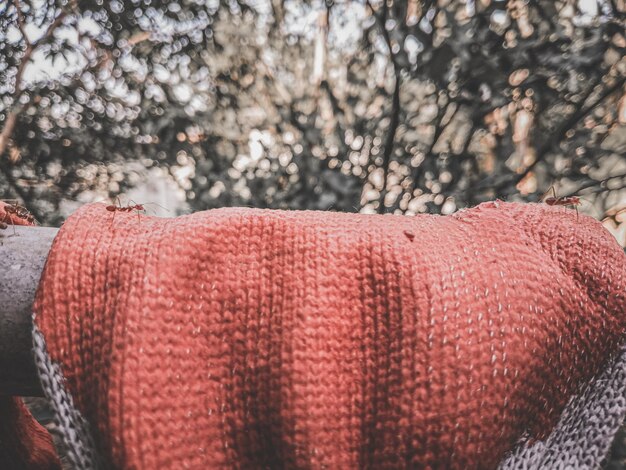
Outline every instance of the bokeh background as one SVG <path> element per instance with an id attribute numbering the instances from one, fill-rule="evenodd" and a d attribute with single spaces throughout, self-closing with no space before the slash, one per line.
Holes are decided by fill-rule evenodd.
<path id="1" fill-rule="evenodd" d="M 558 196 L 581 196 L 580 211 L 599 219 L 626 247 L 626 0 L 325 0 L 176 0 L 0 0 L 0 197 L 19 199 L 42 224 L 58 225 L 81 204 L 100 200 L 147 203 L 152 212 L 167 216 L 224 206 L 241 206 L 396 214 L 449 213 L 491 199 L 538 201 L 552 186 Z"/>
<path id="2" fill-rule="evenodd" d="M 580 195 L 585 199 L 580 210 L 602 220 L 626 245 L 625 215 L 626 155 L 626 8 L 624 0 L 470 0 L 406 1 L 200 0 L 170 1 L 138 0 L 2 0 L 0 12 L 0 195 L 21 200 L 42 223 L 57 225 L 80 204 L 98 200 L 150 202 L 169 209 L 169 215 L 231 205 L 259 207 L 412 214 L 447 213 L 494 198 L 535 201 L 553 185 L 558 196 Z"/>

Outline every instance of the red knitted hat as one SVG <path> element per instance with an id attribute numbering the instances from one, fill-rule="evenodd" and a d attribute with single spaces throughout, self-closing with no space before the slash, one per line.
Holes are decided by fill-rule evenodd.
<path id="1" fill-rule="evenodd" d="M 63 402 L 76 438 L 67 445 L 81 466 L 99 462 L 106 468 L 423 468 L 488 468 L 497 466 L 516 447 L 547 438 L 571 398 L 618 354 L 624 335 L 626 268 L 624 253 L 599 223 L 565 209 L 533 204 L 488 203 L 449 217 L 430 216 L 406 217 L 223 208 L 168 220 L 107 211 L 102 203 L 84 207 L 67 221 L 54 242 L 40 285 L 35 308 L 40 363 L 49 369 L 47 388 L 51 401 Z"/>

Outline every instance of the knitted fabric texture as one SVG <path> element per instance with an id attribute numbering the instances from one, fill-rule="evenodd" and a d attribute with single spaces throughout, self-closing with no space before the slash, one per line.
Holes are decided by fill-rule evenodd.
<path id="1" fill-rule="evenodd" d="M 608 423 L 595 433 L 592 456 L 583 461 L 598 466 L 624 414 L 623 403 L 603 414 L 593 411 L 603 390 L 598 377 L 625 379 L 620 354 L 626 323 L 626 261 L 623 251 L 599 223 L 566 209 L 537 204 L 488 203 L 450 216 L 376 216 L 314 212 L 287 212 L 246 209 L 220 209 L 172 219 L 160 219 L 107 211 L 102 203 L 86 206 L 68 219 L 55 240 L 42 277 L 35 305 L 35 346 L 45 391 L 65 420 L 66 443 L 78 467 L 133 469 L 229 468 L 490 468 L 567 461 L 576 449 L 560 443 L 579 438 L 589 408 Z"/>
<path id="2" fill-rule="evenodd" d="M 0 397 L 0 468 L 32 470 L 52 470 L 60 468 L 60 462 L 56 454 L 51 437 L 43 426 L 34 419 L 20 398 L 14 397 Z M 7 204 L 0 200 L 0 222 L 6 223 L 7 227 L 0 236 L 0 244 L 4 236 L 12 236 L 11 225 L 29 225 L 28 222 L 14 214 L 7 213 L 4 208 Z"/>

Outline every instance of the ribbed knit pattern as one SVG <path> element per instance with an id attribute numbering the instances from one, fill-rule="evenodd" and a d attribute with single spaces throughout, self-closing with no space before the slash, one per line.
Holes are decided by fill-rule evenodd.
<path id="1" fill-rule="evenodd" d="M 62 468 L 53 445 L 51 437 L 47 430 L 34 419 L 20 398 L 0 397 L 0 468 L 8 470 L 57 470 Z"/>
<path id="2" fill-rule="evenodd" d="M 488 203 L 452 216 L 376 216 L 314 212 L 288 212 L 225 208 L 167 220 L 107 211 L 102 203 L 86 206 L 67 220 L 56 239 L 43 274 L 35 307 L 36 323 L 46 341 L 51 360 L 59 365 L 76 406 L 90 424 L 96 446 L 107 467 L 124 469 L 235 468 L 494 468 L 521 439 L 543 439 L 551 432 L 568 400 L 618 353 L 626 324 L 626 265 L 624 252 L 598 222 L 563 208 L 534 204 Z"/>

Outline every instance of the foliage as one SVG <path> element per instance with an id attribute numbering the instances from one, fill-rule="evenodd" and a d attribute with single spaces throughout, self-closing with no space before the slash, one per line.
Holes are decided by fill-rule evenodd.
<path id="1" fill-rule="evenodd" d="M 305 2 L 301 0 L 177 1 L 70 1 L 0 1 L 0 84 L 0 117 L 4 121 L 0 172 L 7 195 L 18 195 L 44 219 L 65 200 L 80 199 L 84 194 L 114 196 L 145 178 L 147 169 L 157 166 L 167 170 L 185 192 L 192 210 L 228 205 L 373 212 L 445 213 L 495 197 L 535 200 L 554 183 L 561 194 L 586 193 L 595 216 L 604 215 L 624 199 L 626 134 L 624 1 L 584 2 L 536 0 L 343 1 Z"/>

